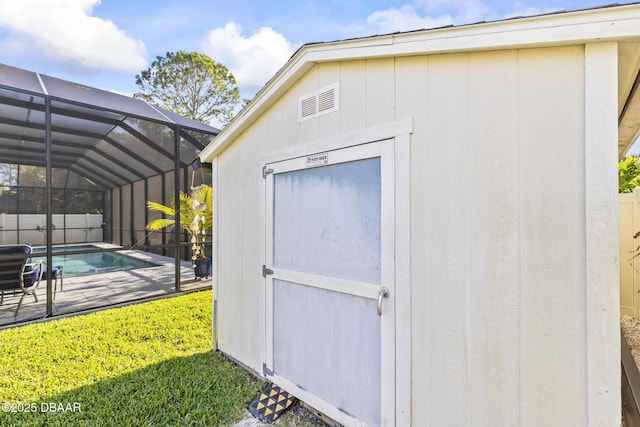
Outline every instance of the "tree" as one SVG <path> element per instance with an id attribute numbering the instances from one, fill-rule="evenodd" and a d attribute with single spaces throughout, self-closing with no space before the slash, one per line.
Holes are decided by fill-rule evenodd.
<path id="1" fill-rule="evenodd" d="M 205 54 L 194 52 L 180 51 L 176 52 L 168 52 L 165 57 L 158 56 L 148 69 L 135 76 L 136 83 L 141 90 L 133 96 L 172 111 L 183 116 L 208 124 L 213 121 L 222 125 L 227 124 L 233 116 L 235 107 L 240 101 L 240 95 L 235 78 L 224 65 L 216 62 Z"/>
<path id="2" fill-rule="evenodd" d="M 175 195 L 172 199 L 170 205 L 163 205 L 157 202 L 147 201 L 147 206 L 149 210 L 167 215 L 167 217 L 155 219 L 148 223 L 146 228 L 151 231 L 156 231 L 164 229 L 172 229 L 175 225 L 175 217 L 179 217 L 181 227 L 190 235 L 192 246 L 192 260 L 206 257 L 204 249 L 204 244 L 208 231 L 212 226 L 212 187 L 207 185 L 203 185 L 193 190 L 191 195 L 181 192 L 179 193 L 177 202 Z"/>
<path id="3" fill-rule="evenodd" d="M 630 155 L 621 160 L 618 165 L 619 177 L 619 193 L 625 193 L 632 192 L 634 188 L 640 187 L 640 158 L 636 155 Z"/>

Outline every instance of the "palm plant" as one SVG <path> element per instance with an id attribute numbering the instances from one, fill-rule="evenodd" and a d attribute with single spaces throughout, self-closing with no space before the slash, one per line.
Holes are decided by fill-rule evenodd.
<path id="1" fill-rule="evenodd" d="M 174 194 L 169 205 L 163 205 L 157 202 L 151 201 L 147 201 L 147 208 L 152 211 L 163 213 L 166 217 L 160 218 L 153 220 L 147 224 L 146 228 L 151 231 L 156 231 L 164 229 L 172 229 L 175 224 L 176 213 L 178 214 L 181 227 L 190 235 L 192 246 L 192 260 L 195 264 L 196 259 L 206 258 L 204 246 L 208 230 L 212 227 L 212 186 L 204 185 L 193 190 L 190 195 L 183 192 L 179 192 L 179 206 L 176 210 L 176 199 Z"/>

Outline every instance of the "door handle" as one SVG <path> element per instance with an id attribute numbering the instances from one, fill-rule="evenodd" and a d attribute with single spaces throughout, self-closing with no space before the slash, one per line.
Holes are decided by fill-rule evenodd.
<path id="1" fill-rule="evenodd" d="M 388 288 L 384 287 L 381 287 L 378 292 L 377 303 L 377 312 L 378 316 L 382 316 L 382 302 L 383 298 L 388 297 L 389 293 Z"/>

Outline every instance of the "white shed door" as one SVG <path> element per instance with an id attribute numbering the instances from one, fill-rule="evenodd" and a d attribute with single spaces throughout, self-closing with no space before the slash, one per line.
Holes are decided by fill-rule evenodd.
<path id="1" fill-rule="evenodd" d="M 267 289 L 267 358 L 264 371 L 276 383 L 344 424 L 392 425 L 394 406 L 394 332 L 393 144 L 382 142 L 307 156 L 267 165 L 266 193 Z"/>

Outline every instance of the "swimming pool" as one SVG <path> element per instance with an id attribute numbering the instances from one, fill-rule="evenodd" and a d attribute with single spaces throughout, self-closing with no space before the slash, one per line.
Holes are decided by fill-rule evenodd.
<path id="1" fill-rule="evenodd" d="M 68 255 L 56 255 L 56 252 L 64 251 L 100 249 L 98 246 L 87 244 L 77 245 L 54 246 L 53 251 L 52 262 L 54 266 L 63 266 L 64 277 L 77 277 L 119 271 L 125 271 L 139 268 L 156 267 L 159 265 L 147 261 L 138 259 L 118 252 L 110 252 L 88 253 Z M 47 248 L 43 247 L 33 247 L 33 254 L 45 254 Z M 46 267 L 46 261 L 43 257 L 43 262 Z M 33 258 L 40 258 L 38 255 Z"/>

